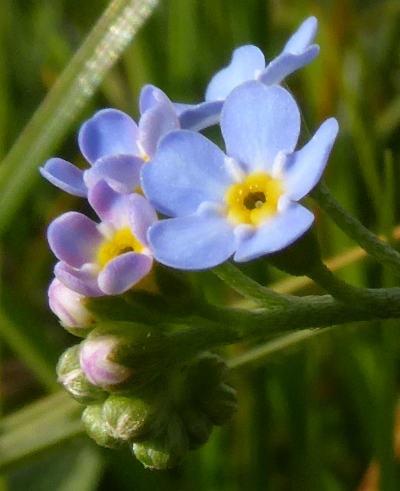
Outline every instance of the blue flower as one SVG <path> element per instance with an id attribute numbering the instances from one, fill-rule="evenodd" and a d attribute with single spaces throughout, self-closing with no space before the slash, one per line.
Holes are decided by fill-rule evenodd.
<path id="1" fill-rule="evenodd" d="M 221 127 L 226 146 L 227 155 L 201 134 L 185 130 L 171 132 L 162 139 L 155 157 L 142 170 L 142 189 L 156 209 L 172 218 L 160 221 L 150 228 L 148 235 L 156 259 L 162 263 L 179 269 L 198 270 L 216 266 L 234 254 L 234 261 L 243 262 L 282 250 L 291 244 L 307 231 L 313 222 L 313 214 L 298 203 L 319 181 L 338 131 L 337 121 L 333 118 L 326 120 L 307 144 L 298 151 L 294 151 L 300 131 L 300 115 L 295 100 L 286 90 L 278 86 L 269 87 L 252 80 L 234 89 L 225 102 L 221 117 Z"/>
<path id="2" fill-rule="evenodd" d="M 175 106 L 183 129 L 201 130 L 218 122 L 223 102 L 233 89 L 246 81 L 257 80 L 268 86 L 278 84 L 287 76 L 313 61 L 319 53 L 319 46 L 312 43 L 317 32 L 318 24 L 316 17 L 308 17 L 300 26 L 287 42 L 279 55 L 266 64 L 264 56 L 260 49 L 252 45 L 245 45 L 234 50 L 230 64 L 215 74 L 212 78 L 206 90 L 205 102 L 194 105 L 176 103 Z"/>
<path id="3" fill-rule="evenodd" d="M 103 181 L 99 181 L 88 193 L 89 202 L 102 221 L 98 224 L 79 212 L 67 212 L 55 219 L 48 228 L 48 239 L 50 247 L 60 261 L 55 268 L 55 277 L 68 288 L 82 295 L 89 297 L 121 294 L 135 285 L 151 271 L 153 260 L 146 235 L 149 226 L 157 220 L 156 212 L 144 197 L 134 193 L 128 194 L 120 194 L 116 192 Z"/>
<path id="4" fill-rule="evenodd" d="M 171 130 L 180 129 L 179 121 L 173 104 L 162 91 L 152 86 L 146 86 L 142 89 L 139 101 L 141 116 L 138 124 L 124 112 L 112 108 L 100 110 L 82 125 L 79 132 L 78 141 L 81 152 L 91 166 L 87 171 L 82 171 L 71 163 L 59 158 L 50 158 L 40 170 L 41 174 L 54 185 L 69 193 L 77 196 L 86 197 L 89 189 L 99 181 L 104 180 L 116 191 L 122 193 L 130 193 L 140 186 L 140 170 L 143 164 L 154 155 L 159 139 Z"/>

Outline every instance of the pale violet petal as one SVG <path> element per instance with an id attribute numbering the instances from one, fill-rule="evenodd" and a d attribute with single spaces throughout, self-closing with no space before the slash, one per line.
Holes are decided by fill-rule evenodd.
<path id="1" fill-rule="evenodd" d="M 234 88 L 246 81 L 255 79 L 258 72 L 265 68 L 265 61 L 263 53 L 256 46 L 250 45 L 245 45 L 234 50 L 230 64 L 215 74 L 208 85 L 205 96 L 206 101 L 224 100 Z"/>
<path id="2" fill-rule="evenodd" d="M 84 172 L 84 181 L 89 189 L 94 187 L 100 180 L 104 180 L 114 190 L 119 193 L 131 193 L 140 186 L 140 172 L 144 161 L 138 157 L 130 155 L 111 155 L 97 160 L 93 166 Z"/>
<path id="3" fill-rule="evenodd" d="M 149 241 L 154 251 L 155 257 L 161 263 L 174 268 L 186 270 L 199 270 L 211 268 L 225 261 L 232 255 L 236 248 L 236 239 L 232 227 L 223 216 L 209 212 L 202 215 L 192 215 L 159 221 L 149 229 Z"/>
<path id="4" fill-rule="evenodd" d="M 296 102 L 288 91 L 279 86 L 267 87 L 258 82 L 253 81 L 243 84 L 234 90 L 227 99 L 223 108 L 221 116 L 221 127 L 227 150 L 227 154 L 240 162 L 249 173 L 260 171 L 271 172 L 275 157 L 280 151 L 287 152 L 292 152 L 297 142 L 300 129 L 300 114 Z"/>
<path id="5" fill-rule="evenodd" d="M 84 123 L 79 131 L 78 140 L 79 146 L 82 153 L 89 162 L 93 164 L 98 159 L 107 156 L 121 154 L 136 155 L 140 155 L 140 151 L 137 146 L 138 128 L 132 118 L 123 112 L 115 109 L 110 108 L 98 111 L 95 115 Z"/>
<path id="6" fill-rule="evenodd" d="M 97 281 L 98 269 L 93 263 L 86 263 L 80 268 L 74 268 L 63 262 L 58 262 L 54 269 L 54 273 L 57 279 L 62 282 L 65 286 L 78 293 L 87 297 L 94 297 L 103 296 L 104 292 L 99 289 Z"/>
<path id="7" fill-rule="evenodd" d="M 46 161 L 44 166 L 39 169 L 42 176 L 44 177 L 54 185 L 70 194 L 81 197 L 87 197 L 87 188 L 83 180 L 83 172 L 71 163 L 60 158 L 52 158 Z"/>
<path id="8" fill-rule="evenodd" d="M 129 207 L 129 194 L 121 194 L 113 190 L 105 181 L 101 180 L 95 184 L 95 186 L 89 190 L 88 201 L 102 221 L 115 230 L 119 230 L 129 225 L 129 216 L 130 212 Z"/>
<path id="9" fill-rule="evenodd" d="M 319 181 L 326 166 L 330 153 L 338 132 L 338 124 L 335 118 L 330 118 L 322 124 L 308 143 L 301 149 L 287 156 L 282 172 L 288 196 L 293 200 L 299 200 L 309 193 Z"/>
<path id="10" fill-rule="evenodd" d="M 133 252 L 127 252 L 116 257 L 107 263 L 104 269 L 98 276 L 98 283 L 101 290 L 108 295 L 117 295 L 123 293 L 131 288 L 150 272 L 152 265 L 152 258 L 146 255 Z"/>
<path id="11" fill-rule="evenodd" d="M 285 46 L 283 50 L 284 53 L 289 53 L 298 54 L 304 51 L 307 47 L 311 45 L 316 35 L 318 27 L 318 23 L 317 19 L 313 16 L 306 19 L 299 27 L 294 34 L 290 37 Z"/>
<path id="12" fill-rule="evenodd" d="M 290 203 L 287 208 L 254 230 L 253 234 L 243 239 L 239 244 L 233 259 L 238 262 L 244 262 L 252 260 L 267 254 L 275 253 L 284 249 L 293 243 L 307 231 L 313 223 L 314 217 L 310 211 L 297 203 Z"/>
<path id="13" fill-rule="evenodd" d="M 95 251 L 99 246 L 102 240 L 102 237 L 97 228 L 97 224 L 83 214 L 76 212 L 67 212 L 55 219 L 48 227 L 47 236 L 50 247 L 57 258 L 74 267 L 78 268 L 87 262 L 91 262 Z"/>
<path id="14" fill-rule="evenodd" d="M 232 178 L 225 163 L 225 155 L 217 146 L 200 134 L 184 130 L 169 133 L 169 134 L 161 140 L 158 150 L 153 160 L 145 164 L 142 171 L 142 189 L 147 197 L 156 209 L 165 214 L 171 216 L 187 215 L 195 212 L 200 204 L 205 201 L 223 202 L 227 187 L 232 183 Z"/>
<path id="15" fill-rule="evenodd" d="M 287 76 L 308 64 L 318 56 L 320 49 L 318 45 L 310 45 L 304 52 L 297 54 L 287 53 L 283 53 L 271 61 L 259 77 L 260 82 L 268 86 L 278 84 Z"/>

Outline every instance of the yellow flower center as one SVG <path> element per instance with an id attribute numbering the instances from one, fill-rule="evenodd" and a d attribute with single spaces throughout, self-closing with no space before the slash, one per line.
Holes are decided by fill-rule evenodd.
<path id="1" fill-rule="evenodd" d="M 228 206 L 228 219 L 235 224 L 248 224 L 257 226 L 271 217 L 276 214 L 279 199 L 283 193 L 282 182 L 278 179 L 273 179 L 270 175 L 263 173 L 255 173 L 247 176 L 244 182 L 231 185 L 225 196 L 225 200 Z"/>
<path id="2" fill-rule="evenodd" d="M 139 253 L 145 248 L 133 235 L 128 227 L 124 228 L 115 233 L 111 240 L 104 242 L 99 248 L 97 254 L 98 263 L 103 267 L 111 260 L 116 257 L 127 252 L 135 252 Z"/>

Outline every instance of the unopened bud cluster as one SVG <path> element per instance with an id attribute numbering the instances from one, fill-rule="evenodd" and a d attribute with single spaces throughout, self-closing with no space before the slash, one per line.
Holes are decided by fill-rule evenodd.
<path id="1" fill-rule="evenodd" d="M 100 445 L 111 449 L 129 445 L 136 456 L 146 467 L 154 469 L 167 469 L 178 465 L 189 449 L 195 449 L 207 441 L 214 425 L 222 425 L 230 419 L 237 407 L 235 391 L 224 383 L 226 376 L 226 365 L 218 355 L 203 353 L 184 366 L 170 362 L 166 335 L 141 324 L 125 322 L 113 322 L 112 324 L 100 323 L 78 344 L 66 350 L 60 359 L 57 367 L 58 379 L 67 391 L 78 401 L 87 406 L 82 413 L 82 418 L 87 434 Z"/>

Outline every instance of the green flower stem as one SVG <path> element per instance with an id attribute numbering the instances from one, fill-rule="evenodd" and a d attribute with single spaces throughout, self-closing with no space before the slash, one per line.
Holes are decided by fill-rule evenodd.
<path id="1" fill-rule="evenodd" d="M 371 289 L 355 287 L 336 277 L 324 263 L 320 262 L 315 264 L 313 268 L 306 275 L 323 288 L 335 298 L 345 303 L 356 305 L 360 308 L 370 310 L 375 308 L 374 303 L 376 299 L 386 295 L 381 289 Z"/>
<path id="2" fill-rule="evenodd" d="M 103 80 L 105 75 L 117 60 L 138 30 L 151 13 L 159 0 L 113 0 L 65 69 L 12 148 L 0 167 L 0 235 L 11 221 L 19 205 L 28 191 L 37 174 L 37 166 L 44 161 L 68 131 L 70 127 Z"/>
<path id="3" fill-rule="evenodd" d="M 277 307 L 287 305 L 291 301 L 295 301 L 296 297 L 279 294 L 261 285 L 247 276 L 231 263 L 227 262 L 213 269 L 213 271 L 217 276 L 234 290 L 246 298 L 264 307 Z"/>
<path id="4" fill-rule="evenodd" d="M 400 254 L 364 226 L 356 219 L 347 213 L 345 209 L 339 204 L 331 194 L 325 184 L 322 182 L 312 191 L 311 196 L 315 201 L 333 220 L 349 237 L 356 241 L 359 245 L 379 262 L 392 270 L 396 275 L 400 275 Z"/>
<path id="5" fill-rule="evenodd" d="M 330 295 L 303 297 L 302 302 L 292 302 L 288 305 L 273 309 L 267 309 L 245 310 L 213 306 L 209 305 L 201 314 L 209 320 L 203 319 L 203 324 L 196 327 L 179 330 L 169 334 L 172 358 L 179 361 L 184 357 L 190 357 L 198 351 L 212 349 L 218 346 L 227 345 L 256 338 L 263 338 L 278 334 L 312 328 L 318 328 L 358 321 L 365 321 L 386 318 L 400 318 L 400 288 L 374 290 L 369 291 L 370 310 L 359 308 L 358 304 L 347 305 L 334 299 Z"/>

